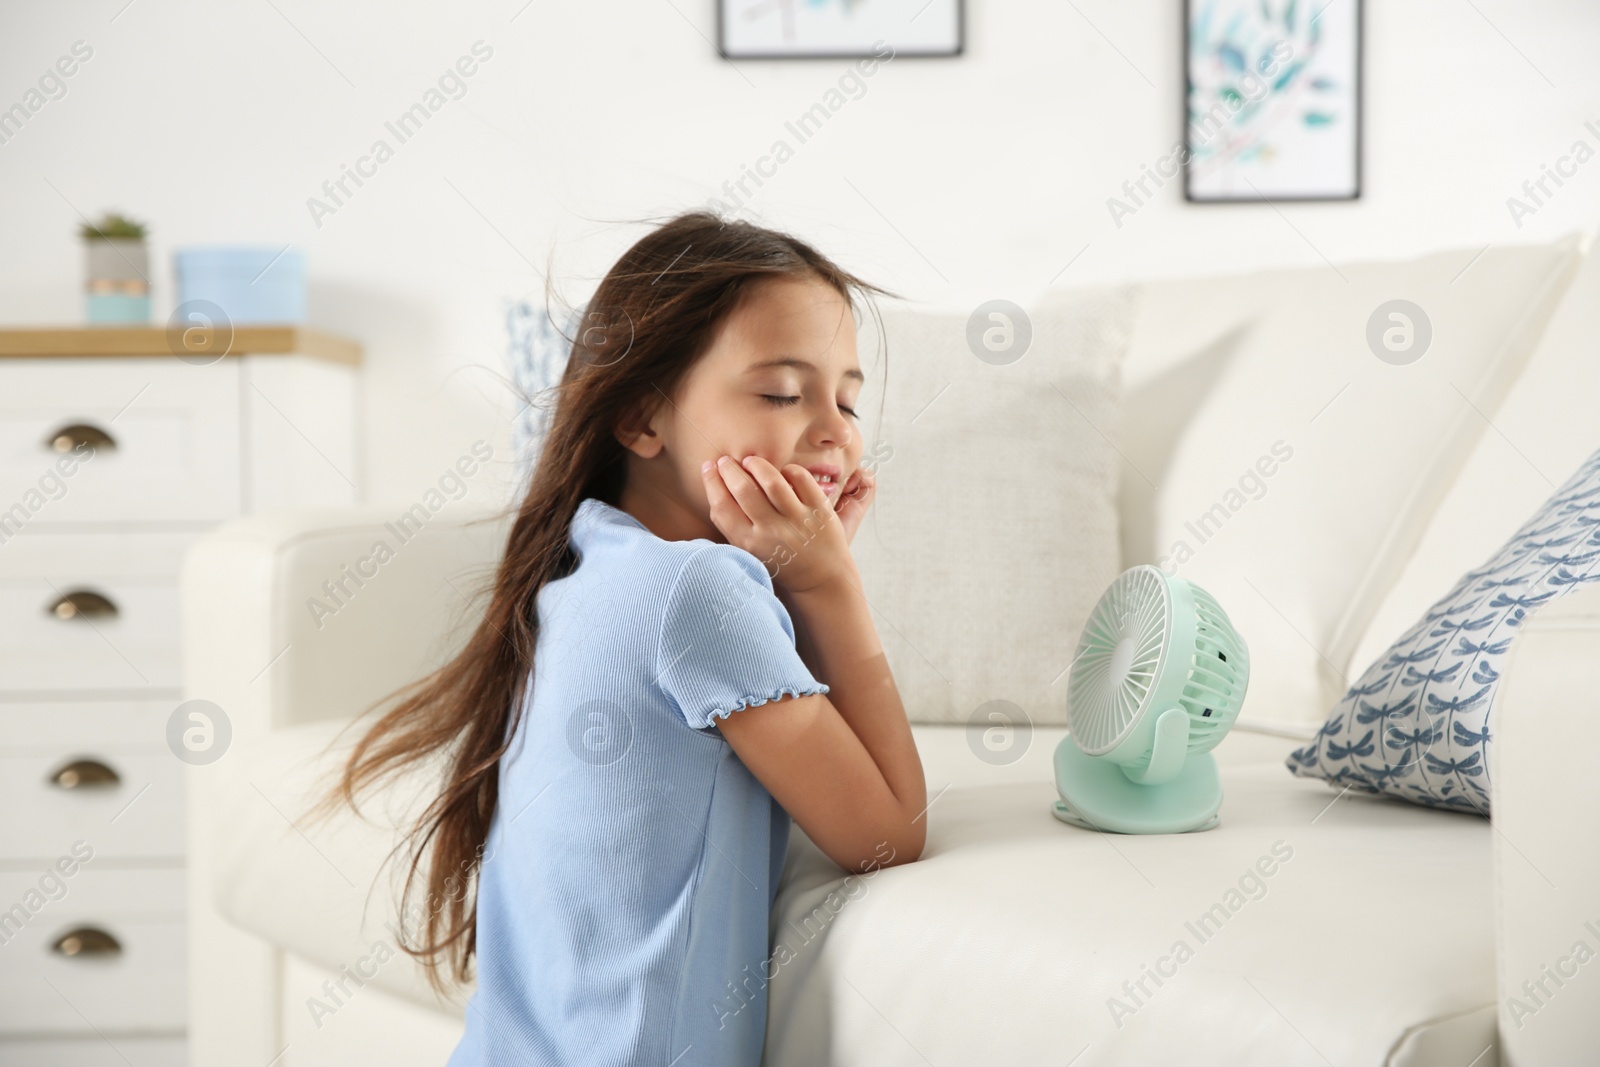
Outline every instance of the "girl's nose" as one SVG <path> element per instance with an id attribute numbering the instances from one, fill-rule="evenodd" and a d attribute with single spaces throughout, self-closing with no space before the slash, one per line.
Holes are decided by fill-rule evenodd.
<path id="1" fill-rule="evenodd" d="M 849 418 L 842 412 L 835 408 L 831 417 L 825 417 L 820 424 L 822 434 L 819 444 L 841 447 L 846 446 L 852 441 L 854 434 Z"/>

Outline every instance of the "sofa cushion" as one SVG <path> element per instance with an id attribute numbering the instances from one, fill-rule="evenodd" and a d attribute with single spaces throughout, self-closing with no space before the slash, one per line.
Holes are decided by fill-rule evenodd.
<path id="1" fill-rule="evenodd" d="M 1491 715 L 1510 649 L 1524 622 L 1540 609 L 1589 583 L 1600 582 L 1600 450 L 1591 455 L 1485 564 L 1468 572 L 1368 667 L 1333 710 L 1314 742 L 1295 751 L 1286 762 L 1292 773 L 1372 793 L 1380 793 L 1434 807 L 1489 814 Z M 1487 510 L 1500 505 L 1487 496 L 1481 502 Z"/>
<path id="2" fill-rule="evenodd" d="M 1497 408 L 1484 407 L 1479 414 L 1486 428 L 1428 524 L 1408 564 L 1387 592 L 1351 661 L 1357 668 L 1371 663 L 1461 575 L 1487 559 L 1512 536 L 1518 524 L 1538 509 L 1563 478 L 1600 446 L 1600 432 L 1595 415 L 1600 405 L 1600 258 L 1592 246 L 1508 394 Z"/>
<path id="3" fill-rule="evenodd" d="M 917 723 L 965 723 L 998 707 L 1015 720 L 1065 723 L 1065 672 L 1089 611 L 1121 568 L 1117 526 L 1119 367 L 1138 294 L 1135 287 L 1050 291 L 1020 318 L 1011 312 L 1013 355 L 969 342 L 972 314 L 892 306 L 881 309 L 887 348 L 887 385 L 874 337 L 861 343 L 866 380 L 861 401 L 864 462 L 876 465 L 879 490 L 851 546 L 909 719 Z M 979 330 L 995 329 L 998 344 L 1007 323 L 976 316 Z"/>
<path id="4" fill-rule="evenodd" d="M 232 923 L 310 961 L 334 970 L 363 959 L 385 958 L 370 982 L 413 1003 L 459 1018 L 473 986 L 470 982 L 457 997 L 440 1001 L 428 986 L 419 965 L 399 952 L 389 923 L 397 923 L 399 880 L 384 860 L 400 840 L 399 829 L 420 813 L 430 781 L 423 770 L 397 779 L 363 799 L 360 817 L 343 807 L 326 821 L 303 818 L 317 784 L 328 782 L 361 730 L 345 721 L 326 720 L 272 731 L 262 739 L 243 769 L 216 780 L 214 880 L 208 891 L 218 910 Z M 931 797 L 949 787 L 1053 781 L 1052 752 L 1065 731 L 1057 726 L 1019 735 L 1004 759 L 993 759 L 992 737 L 967 726 L 913 726 Z M 1289 741 L 1235 731 L 1215 750 L 1218 763 L 1280 762 Z M 289 1010 L 311 1011 L 305 1003 L 296 1003 Z M 973 746 L 982 747 L 989 758 L 979 759 Z"/>
<path id="5" fill-rule="evenodd" d="M 949 790 L 930 807 L 928 846 L 917 863 L 846 876 L 797 832 L 773 917 L 766 1067 L 863 1067 L 885 1063 L 1069 1063 L 1089 1048 L 1079 1063 L 1283 1065 L 1470 1063 L 1493 1041 L 1495 992 L 1490 827 L 1481 820 L 1450 820 L 1355 793 L 1341 798 L 1282 772 L 1279 759 L 1220 767 L 1225 797 L 1217 829 L 1182 835 L 1128 836 L 1087 832 L 1052 817 L 1053 785 L 1033 782 Z"/>
<path id="6" fill-rule="evenodd" d="M 960 727 L 918 727 L 930 772 L 929 841 L 921 862 L 849 878 L 796 829 L 773 917 L 774 937 L 796 953 L 771 975 L 767 1064 L 914 1062 L 905 1041 L 947 1062 L 1065 1062 L 1091 1042 L 1112 1062 L 1161 1062 L 1174 1047 L 1193 1051 L 1192 1061 L 1274 1065 L 1323 1062 L 1296 1030 L 1334 1062 L 1426 1064 L 1432 1057 L 1383 1059 L 1387 1050 L 1455 1050 L 1477 1041 L 1466 1063 L 1493 1037 L 1493 991 L 1489 828 L 1479 820 L 1441 820 L 1353 793 L 1340 798 L 1280 770 L 1291 740 L 1233 735 L 1217 749 L 1226 796 L 1218 828 L 1198 834 L 1143 837 L 1091 834 L 1051 816 L 1054 783 L 1023 759 L 1009 765 L 1014 780 L 943 790 L 931 784 L 966 759 Z M 312 784 L 347 752 L 355 731 L 338 737 L 339 722 L 320 722 L 276 731 L 218 789 L 213 900 L 228 921 L 330 971 L 365 960 L 366 982 L 432 1011 L 459 1018 L 471 984 L 452 1000 L 436 999 L 412 959 L 393 951 L 394 880 L 382 862 L 431 784 L 421 772 L 374 793 L 362 819 L 345 812 L 323 823 L 300 818 Z M 1178 972 L 1136 1003 L 1121 986 L 1142 979 L 1146 965 Z M 321 989 L 288 990 L 284 1011 L 310 1013 Z M 1368 891 L 1379 870 L 1408 889 L 1402 898 Z M 1163 961 L 1178 940 L 1188 940 L 1193 958 Z M 1315 965 L 1283 945 L 1318 944 Z M 1204 942 L 1184 927 L 1208 914 Z M 1385 967 L 1371 967 L 1372 944 L 1384 945 Z M 1111 1010 L 1114 995 L 1135 1011 Z"/>
<path id="7" fill-rule="evenodd" d="M 1139 485 L 1124 506 L 1149 532 L 1127 538 L 1150 553 L 1123 563 L 1152 562 L 1201 584 L 1223 604 L 1252 648 L 1252 679 L 1239 722 L 1311 737 L 1332 703 L 1348 688 L 1353 649 L 1484 427 L 1483 417 L 1504 395 L 1581 260 L 1576 236 L 1547 245 L 1446 252 L 1415 259 L 1262 275 L 1263 296 L 1247 299 L 1215 279 L 1204 283 L 1243 310 L 1239 318 L 1181 300 L 1170 283 L 1150 287 L 1134 342 L 1141 375 L 1126 401 L 1124 485 Z M 1431 325 L 1431 342 L 1415 362 L 1386 362 L 1369 343 L 1369 331 L 1382 306 L 1398 298 L 1420 306 Z M 1139 340 L 1147 319 L 1164 316 L 1163 303 L 1197 323 L 1187 356 L 1170 315 L 1159 325 L 1161 354 Z"/>

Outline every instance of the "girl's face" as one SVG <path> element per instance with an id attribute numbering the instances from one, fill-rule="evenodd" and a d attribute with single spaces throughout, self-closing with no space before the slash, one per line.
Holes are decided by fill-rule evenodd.
<path id="1" fill-rule="evenodd" d="M 685 376 L 675 397 L 660 400 L 647 426 L 633 435 L 617 434 L 630 453 L 621 507 L 665 540 L 727 540 L 712 522 L 701 472 L 702 462 L 727 455 L 739 461 L 756 454 L 780 468 L 790 463 L 833 475 L 833 486 L 822 485 L 833 502 L 860 461 L 863 445 L 855 410 L 864 379 L 857 363 L 855 325 L 846 297 L 818 278 L 772 277 L 757 282 L 721 324 L 707 352 Z"/>

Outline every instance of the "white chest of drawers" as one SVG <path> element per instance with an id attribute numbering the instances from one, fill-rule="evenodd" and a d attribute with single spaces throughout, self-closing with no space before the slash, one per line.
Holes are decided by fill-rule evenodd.
<path id="1" fill-rule="evenodd" d="M 183 761 L 169 742 L 169 722 L 180 701 L 178 575 L 191 539 L 221 520 L 255 511 L 294 507 L 345 507 L 360 501 L 356 344 L 314 330 L 241 327 L 228 354 L 209 362 L 172 356 L 163 329 L 121 328 L 0 331 L 0 1064 L 178 1067 L 185 1062 Z"/>

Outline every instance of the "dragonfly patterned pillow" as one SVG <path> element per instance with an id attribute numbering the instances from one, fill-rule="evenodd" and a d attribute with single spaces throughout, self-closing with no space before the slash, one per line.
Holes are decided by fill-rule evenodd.
<path id="1" fill-rule="evenodd" d="M 1470 572 L 1370 666 L 1335 707 L 1314 740 L 1291 754 L 1285 763 L 1292 773 L 1364 792 L 1387 795 L 1436 808 L 1490 814 L 1488 748 L 1491 741 L 1490 713 L 1506 656 L 1522 624 L 1541 607 L 1600 577 L 1600 454 L 1593 454 L 1486 565 Z"/>

